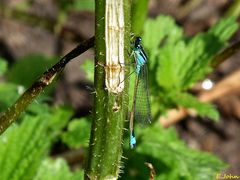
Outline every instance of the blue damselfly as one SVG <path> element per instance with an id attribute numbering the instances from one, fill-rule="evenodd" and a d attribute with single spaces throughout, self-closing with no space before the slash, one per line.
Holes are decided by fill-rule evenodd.
<path id="1" fill-rule="evenodd" d="M 134 121 L 146 122 L 150 123 L 151 121 L 151 112 L 149 96 L 148 83 L 148 78 L 147 63 L 148 59 L 146 54 L 141 44 L 141 40 L 143 40 L 139 37 L 135 37 L 134 43 L 132 45 L 132 54 L 133 54 L 136 66 L 135 67 L 136 76 L 135 81 L 133 99 L 133 103 L 130 115 L 130 148 L 134 148 L 136 144 L 136 138 L 134 132 Z"/>

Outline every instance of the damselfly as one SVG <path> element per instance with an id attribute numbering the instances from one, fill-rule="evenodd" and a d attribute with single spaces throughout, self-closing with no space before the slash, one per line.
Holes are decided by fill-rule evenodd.
<path id="1" fill-rule="evenodd" d="M 149 96 L 148 85 L 147 62 L 148 59 L 146 54 L 141 44 L 141 40 L 143 40 L 139 37 L 136 37 L 133 44 L 132 45 L 132 53 L 134 57 L 136 66 L 135 69 L 136 75 L 135 82 L 133 99 L 133 103 L 131 112 L 130 117 L 130 148 L 134 148 L 136 144 L 136 138 L 134 132 L 134 121 L 136 120 L 142 122 L 151 122 L 151 113 Z"/>

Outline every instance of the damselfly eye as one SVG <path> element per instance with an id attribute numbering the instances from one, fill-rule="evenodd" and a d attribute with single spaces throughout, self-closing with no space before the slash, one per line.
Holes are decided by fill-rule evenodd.
<path id="1" fill-rule="evenodd" d="M 141 48 L 141 47 L 140 43 L 142 39 L 140 38 L 142 37 L 136 37 L 135 40 L 135 48 Z"/>
<path id="2" fill-rule="evenodd" d="M 138 43 L 139 45 L 142 40 L 141 37 L 136 37 L 135 43 L 136 41 L 137 45 Z"/>
<path id="3" fill-rule="evenodd" d="M 136 37 L 137 40 L 140 41 L 143 39 L 140 37 Z"/>

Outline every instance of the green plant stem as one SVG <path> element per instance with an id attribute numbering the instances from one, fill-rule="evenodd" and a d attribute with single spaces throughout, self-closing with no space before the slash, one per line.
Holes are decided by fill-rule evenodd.
<path id="1" fill-rule="evenodd" d="M 240 41 L 230 46 L 224 50 L 222 51 L 214 57 L 211 61 L 211 65 L 214 69 L 215 68 L 219 65 L 225 61 L 234 54 L 240 50 Z"/>
<path id="2" fill-rule="evenodd" d="M 93 47 L 94 43 L 94 37 L 93 37 L 88 40 L 83 42 L 80 44 L 74 49 L 66 55 L 56 64 L 45 72 L 43 74 L 39 79 L 35 81 L 31 87 L 25 91 L 19 99 L 10 107 L 4 112 L 0 114 L 0 134 L 2 134 L 19 116 L 36 97 L 43 91 L 45 87 L 52 83 L 52 82 L 62 71 L 68 62 L 69 62 L 74 58 L 81 54 L 90 48 Z"/>
<path id="3" fill-rule="evenodd" d="M 128 99 L 127 93 L 128 91 L 128 78 L 124 79 L 129 72 L 128 68 L 124 68 L 122 63 L 129 64 L 129 58 L 128 51 L 130 48 L 130 0 L 98 0 L 96 3 L 96 21 L 95 66 L 94 82 L 95 90 L 95 94 L 92 126 L 87 165 L 85 173 L 85 179 L 117 179 L 120 171 L 121 166 L 120 162 L 122 155 L 122 147 L 124 127 L 127 115 Z M 124 86 L 120 86 L 123 82 Z"/>

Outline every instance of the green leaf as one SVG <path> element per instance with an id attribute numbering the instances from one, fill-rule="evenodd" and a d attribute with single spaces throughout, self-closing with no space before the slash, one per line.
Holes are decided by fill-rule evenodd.
<path id="1" fill-rule="evenodd" d="M 2 76 L 7 70 L 7 63 L 4 59 L 0 57 L 0 76 Z"/>
<path id="2" fill-rule="evenodd" d="M 11 105 L 12 105 L 14 101 L 15 102 L 18 96 L 20 96 L 20 94 L 24 88 L 22 86 L 18 86 L 14 84 L 8 83 L 0 83 L 0 108 L 1 112 Z"/>
<path id="3" fill-rule="evenodd" d="M 143 40 L 144 46 L 148 51 L 152 51 L 150 50 L 158 48 L 162 40 L 164 44 L 165 43 L 173 44 L 183 37 L 183 30 L 179 27 L 176 24 L 173 18 L 169 16 L 166 16 L 162 15 L 160 16 L 159 16 L 155 19 L 147 19 L 147 20 L 144 25 L 144 29 Z"/>
<path id="4" fill-rule="evenodd" d="M 56 62 L 57 62 L 57 58 L 48 58 L 41 55 L 30 55 L 18 60 L 16 63 L 14 63 L 7 73 L 7 76 L 8 80 L 14 83 L 24 85 L 22 86 L 28 87 L 45 71 L 52 65 Z"/>
<path id="5" fill-rule="evenodd" d="M 38 105 L 31 109 L 26 112 L 33 115 L 25 115 L 19 123 L 19 125 L 13 124 L 4 134 L 0 136 L 0 164 L 1 180 L 16 179 L 32 179 L 34 175 L 36 175 L 37 170 L 46 154 L 49 150 L 50 145 L 59 133 L 59 132 L 67 123 L 72 114 L 73 113 L 71 109 L 64 107 L 58 107 L 50 108 L 42 104 L 35 104 Z M 78 173 L 70 175 L 72 177 L 80 177 Z M 37 111 L 33 108 L 38 108 L 36 107 L 40 108 Z"/>
<path id="6" fill-rule="evenodd" d="M 62 135 L 62 139 L 69 147 L 74 148 L 78 148 L 81 146 L 87 147 L 88 145 L 90 134 L 90 124 L 85 117 L 80 119 L 76 119 L 70 122 L 68 126 L 67 132 L 66 132 Z"/>
<path id="7" fill-rule="evenodd" d="M 41 101 L 36 100 L 33 102 L 28 106 L 26 111 L 28 114 L 35 115 L 49 114 L 50 113 L 50 109 L 48 105 L 41 102 Z"/>
<path id="8" fill-rule="evenodd" d="M 186 48 L 187 50 L 186 44 L 182 41 L 177 42 L 179 43 L 173 44 L 169 44 L 165 46 L 160 50 L 159 51 L 157 61 L 158 61 L 158 65 L 156 73 L 156 79 L 158 83 L 158 85 L 168 91 L 174 91 L 181 90 L 182 88 L 182 82 L 184 81 L 184 77 L 185 73 L 182 71 L 187 71 L 186 62 L 187 57 Z"/>
<path id="9" fill-rule="evenodd" d="M 1 180 L 18 179 L 31 179 L 36 172 L 39 165 L 42 159 L 46 154 L 48 150 L 51 139 L 47 134 L 47 117 L 43 115 L 44 116 L 33 117 L 35 116 L 24 116 L 23 122 L 19 126 L 15 125 L 9 128 L 5 133 L 0 136 L 0 164 Z"/>
<path id="10" fill-rule="evenodd" d="M 179 139 L 174 128 L 170 128 L 166 129 L 162 128 L 157 124 L 142 130 L 138 129 L 138 133 L 139 137 L 137 142 L 138 142 L 136 150 L 132 155 L 128 156 L 129 160 L 127 160 L 127 172 L 130 177 L 126 177 L 127 173 L 123 179 L 138 179 L 142 177 L 147 177 L 143 179 L 147 179 L 150 175 L 148 168 L 144 165 L 145 161 L 151 163 L 155 169 L 156 173 L 157 173 L 155 179 L 165 179 L 204 180 L 214 179 L 218 173 L 226 167 L 226 164 L 213 155 L 205 153 L 190 149 L 186 146 L 184 142 Z"/>
<path id="11" fill-rule="evenodd" d="M 166 25 L 165 26 L 172 29 L 159 28 L 162 22 L 166 22 L 167 18 L 159 17 L 155 20 L 151 20 L 147 21 L 144 35 L 145 39 L 143 41 L 145 46 L 148 50 L 150 55 L 150 71 L 154 72 L 149 74 L 155 74 L 156 81 L 158 84 L 165 92 L 186 90 L 194 85 L 197 81 L 202 79 L 212 70 L 210 64 L 213 57 L 226 45 L 226 41 L 230 38 L 237 29 L 238 25 L 235 18 L 224 19 L 212 27 L 208 32 L 199 34 L 191 38 L 182 37 L 182 31 L 172 22 L 172 26 Z M 160 49 L 159 44 L 165 35 L 167 37 Z M 154 31 L 158 28 L 158 32 Z M 171 21 L 168 17 L 168 21 L 171 22 Z"/>
<path id="12" fill-rule="evenodd" d="M 45 159 L 42 163 L 39 169 L 38 170 L 37 175 L 32 179 L 35 180 L 75 180 L 79 179 L 79 180 L 83 179 L 84 175 L 83 171 L 80 171 L 76 173 L 73 173 L 71 172 L 69 167 L 66 162 L 62 159 L 59 158 L 54 160 L 50 159 Z"/>
<path id="13" fill-rule="evenodd" d="M 153 157 L 158 159 L 160 158 L 166 166 L 173 170 L 174 176 L 178 174 L 179 178 L 182 177 L 186 177 L 186 179 L 197 179 L 201 180 L 206 179 L 213 179 L 219 171 L 223 169 L 226 165 L 220 160 L 212 155 L 194 150 L 189 149 L 183 142 L 184 141 L 179 140 L 175 134 L 176 133 L 173 129 L 165 130 L 157 125 L 151 128 L 145 129 L 142 135 L 143 143 L 139 145 L 139 149 L 137 151 Z M 163 139 L 166 138 L 167 140 Z"/>
<path id="14" fill-rule="evenodd" d="M 82 65 L 81 63 L 80 69 L 84 71 L 86 73 L 86 77 L 89 81 L 93 82 L 94 78 L 94 64 L 92 60 L 88 59 L 87 60 L 86 59 Z"/>
<path id="15" fill-rule="evenodd" d="M 212 119 L 216 121 L 220 120 L 219 119 L 219 114 L 215 107 L 213 105 L 206 103 L 201 102 L 195 97 L 190 94 L 186 93 L 176 93 L 178 94 L 173 94 L 171 95 L 172 101 L 175 101 L 175 103 L 181 106 L 188 108 L 192 108 L 196 110 L 199 115 L 203 117 L 207 117 Z"/>
<path id="16" fill-rule="evenodd" d="M 51 121 L 49 123 L 50 128 L 55 131 L 58 131 L 65 127 L 70 119 L 73 115 L 73 109 L 69 108 L 70 107 L 60 106 L 56 106 L 58 107 L 53 107 L 50 111 L 50 112 L 52 116 Z"/>
<path id="17" fill-rule="evenodd" d="M 219 41 L 225 43 L 236 31 L 239 27 L 239 24 L 237 22 L 237 17 L 236 17 L 232 16 L 234 17 L 223 18 L 211 28 L 208 32 L 208 34 L 211 34 L 217 37 L 218 37 Z"/>

